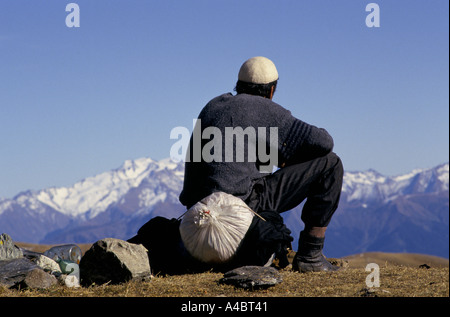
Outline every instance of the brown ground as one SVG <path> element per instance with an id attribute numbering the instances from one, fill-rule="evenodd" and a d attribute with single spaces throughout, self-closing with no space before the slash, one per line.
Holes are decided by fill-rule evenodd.
<path id="1" fill-rule="evenodd" d="M 72 289 L 61 286 L 55 286 L 46 290 L 11 290 L 0 286 L 0 297 L 112 297 L 283 297 L 449 297 L 449 260 L 441 258 L 423 255 L 412 254 L 373 252 L 350 256 L 336 261 L 345 266 L 341 271 L 330 273 L 313 273 L 301 274 L 294 272 L 287 268 L 280 271 L 284 282 L 265 290 L 245 290 L 217 283 L 224 274 L 216 273 L 188 274 L 179 276 L 170 276 L 166 277 L 156 276 L 147 282 L 130 282 L 119 285 L 106 285 Z M 380 287 L 368 287 L 365 282 L 369 272 L 364 271 L 367 263 L 377 263 L 380 270 Z M 34 251 L 42 252 L 51 247 L 17 243 L 21 247 Z M 79 245 L 84 253 L 91 245 Z"/>

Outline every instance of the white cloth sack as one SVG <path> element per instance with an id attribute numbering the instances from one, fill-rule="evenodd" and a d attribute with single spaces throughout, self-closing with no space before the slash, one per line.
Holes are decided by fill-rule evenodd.
<path id="1" fill-rule="evenodd" d="M 203 199 L 190 208 L 184 215 L 179 228 L 182 240 L 189 253 L 195 258 L 203 262 L 210 263 L 223 263 L 232 258 L 241 242 L 248 230 L 254 215 L 253 211 L 246 205 L 244 201 L 232 195 L 221 192 L 216 192 Z"/>

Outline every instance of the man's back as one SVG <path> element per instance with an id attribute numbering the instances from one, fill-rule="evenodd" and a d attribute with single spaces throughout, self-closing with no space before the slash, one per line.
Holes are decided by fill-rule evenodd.
<path id="1" fill-rule="evenodd" d="M 266 165 L 277 165 L 278 160 L 283 160 L 293 152 L 298 145 L 302 135 L 307 134 L 312 127 L 294 118 L 289 111 L 267 98 L 245 94 L 224 94 L 213 99 L 205 106 L 198 117 L 197 126 L 191 139 L 185 170 L 185 179 L 183 191 L 180 196 L 180 202 L 189 207 L 213 192 L 222 191 L 236 196 L 245 200 L 250 193 L 254 181 L 266 175 L 272 170 L 272 166 Z"/>

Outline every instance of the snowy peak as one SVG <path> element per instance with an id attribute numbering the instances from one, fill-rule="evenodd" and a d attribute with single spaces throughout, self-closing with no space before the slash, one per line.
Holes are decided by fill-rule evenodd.
<path id="1" fill-rule="evenodd" d="M 129 214 L 142 214 L 147 212 L 158 203 L 168 202 L 173 203 L 178 203 L 178 196 L 182 188 L 184 173 L 184 163 L 174 163 L 170 158 L 157 161 L 148 158 L 141 158 L 134 160 L 128 160 L 116 169 L 93 176 L 82 180 L 69 187 L 50 188 L 37 191 L 28 191 L 20 193 L 12 199 L 6 199 L 0 200 L 0 215 L 7 210 L 19 208 L 41 215 L 51 209 L 60 214 L 73 218 L 91 219 L 104 212 L 113 205 L 122 210 L 128 210 Z M 363 172 L 345 172 L 344 177 L 341 201 L 358 201 L 362 203 L 386 201 L 400 195 L 407 195 L 417 193 L 428 193 L 448 191 L 449 187 L 449 163 L 431 169 L 415 170 L 407 174 L 391 177 L 384 176 L 373 169 Z"/>
<path id="2" fill-rule="evenodd" d="M 421 193 L 431 193 L 449 191 L 449 162 L 430 169 L 417 169 L 407 174 L 391 177 L 384 176 L 373 170 L 369 170 L 365 172 L 345 172 L 342 191 L 344 196 L 346 196 L 347 201 L 360 200 L 365 202 L 374 200 L 383 201 L 399 195 L 405 195 Z"/>
<path id="3" fill-rule="evenodd" d="M 120 167 L 111 171 L 102 173 L 95 176 L 86 178 L 70 187 L 49 188 L 35 192 L 31 191 L 23 192 L 12 199 L 22 207 L 36 211 L 44 210 L 43 206 L 48 206 L 61 213 L 73 217 L 81 216 L 88 219 L 93 218 L 113 204 L 119 203 L 131 190 L 137 188 L 144 182 L 148 192 L 149 183 L 161 184 L 168 183 L 165 189 L 179 190 L 179 186 L 165 174 L 169 174 L 177 178 L 177 183 L 181 182 L 183 175 L 183 167 L 168 160 L 155 161 L 149 158 L 143 158 L 135 160 L 128 160 Z M 140 196 L 142 206 L 148 206 L 157 201 L 166 199 L 166 196 L 153 197 L 149 194 Z M 0 205 L 0 214 L 12 204 L 5 199 Z"/>
<path id="4" fill-rule="evenodd" d="M 144 223 L 153 217 L 177 218 L 185 212 L 185 207 L 179 203 L 178 198 L 183 186 L 184 164 L 174 162 L 169 159 L 155 161 L 149 158 L 141 158 L 136 160 L 127 160 L 118 168 L 82 180 L 68 187 L 50 188 L 37 191 L 23 191 L 12 199 L 0 199 L 0 229 L 9 233 L 18 241 L 49 244 L 76 243 L 91 243 L 105 237 L 114 237 L 125 240 L 134 235 Z M 328 247 L 342 255 L 362 252 L 382 250 L 389 252 L 425 252 L 448 257 L 448 211 L 449 163 L 431 169 L 415 170 L 403 175 L 389 177 L 372 170 L 361 172 L 345 172 L 340 204 L 332 223 Z M 300 212 L 283 213 L 286 224 L 293 233 L 293 238 L 297 238 L 301 229 Z M 423 241 L 438 241 L 430 246 Z"/>

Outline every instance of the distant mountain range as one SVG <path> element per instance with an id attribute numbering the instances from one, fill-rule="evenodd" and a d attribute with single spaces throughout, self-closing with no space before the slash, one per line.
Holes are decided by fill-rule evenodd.
<path id="1" fill-rule="evenodd" d="M 175 163 L 168 159 L 156 161 L 146 157 L 135 160 L 128 160 L 121 167 L 83 180 L 70 187 L 63 187 L 21 192 L 13 198 L 0 200 L 0 233 L 7 233 L 16 241 L 51 244 L 68 243 L 91 243 L 106 237 L 125 239 L 132 237 L 142 225 L 154 216 L 179 217 L 185 210 L 178 200 L 184 177 L 184 163 Z M 416 170 L 404 175 L 393 177 L 386 177 L 372 170 L 361 172 L 345 172 L 343 188 L 340 205 L 327 230 L 325 256 L 336 257 L 371 251 L 421 253 L 449 258 L 449 163 L 430 169 Z M 293 237 L 297 238 L 303 226 L 300 216 L 301 210 L 301 206 L 283 214 L 286 223 L 293 233 Z M 293 246 L 296 250 L 296 239 Z"/>
<path id="2" fill-rule="evenodd" d="M 345 172 L 344 181 L 340 204 L 328 228 L 324 253 L 328 256 L 337 257 L 344 255 L 374 251 L 419 253 L 439 256 L 449 258 L 449 163 L 430 169 L 416 170 L 404 175 L 393 177 L 386 177 L 372 170 L 365 172 Z M 300 212 L 290 211 L 284 218 L 296 237 L 297 233 L 294 224 Z"/>

